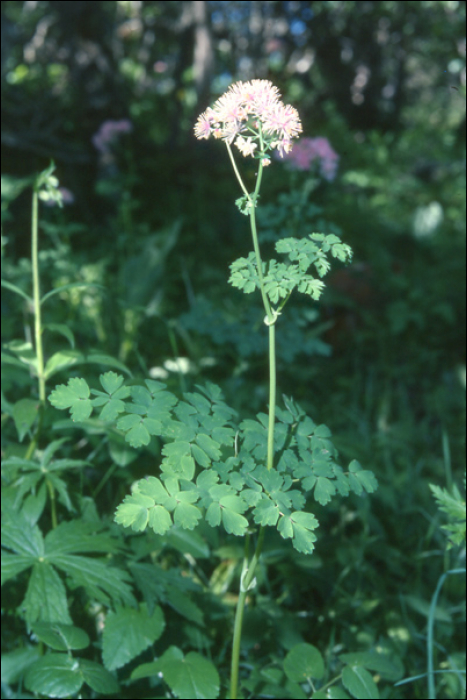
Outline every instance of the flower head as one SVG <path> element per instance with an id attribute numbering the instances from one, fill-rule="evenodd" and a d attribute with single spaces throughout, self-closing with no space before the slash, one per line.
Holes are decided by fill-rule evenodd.
<path id="1" fill-rule="evenodd" d="M 292 148 L 291 139 L 296 138 L 302 130 L 298 111 L 290 105 L 285 105 L 280 99 L 279 89 L 267 80 L 253 80 L 246 82 L 236 82 L 209 108 L 199 116 L 194 129 L 195 135 L 198 139 L 208 139 L 211 135 L 237 147 L 244 156 L 253 155 L 256 149 L 263 161 L 270 160 L 266 156 L 267 151 L 276 148 L 281 156 Z"/>

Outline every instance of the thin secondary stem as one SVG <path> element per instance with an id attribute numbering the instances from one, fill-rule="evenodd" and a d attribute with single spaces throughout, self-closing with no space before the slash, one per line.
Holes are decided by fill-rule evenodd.
<path id="1" fill-rule="evenodd" d="M 237 700 L 240 647 L 243 618 L 244 609 L 249 587 L 252 583 L 257 565 L 261 554 L 264 538 L 265 529 L 261 526 L 259 532 L 258 539 L 255 551 L 249 566 L 247 565 L 248 557 L 248 540 L 246 541 L 245 552 L 245 558 L 241 576 L 240 591 L 237 604 L 234 627 L 233 643 L 231 667 L 231 677 L 230 700 Z"/>
<path id="2" fill-rule="evenodd" d="M 240 185 L 242 190 L 247 198 L 251 202 L 251 197 L 248 192 L 243 182 L 239 172 L 229 143 L 226 140 L 226 146 L 235 174 Z"/>
<path id="3" fill-rule="evenodd" d="M 45 388 L 44 363 L 42 340 L 41 308 L 40 299 L 39 265 L 38 262 L 38 191 L 34 186 L 32 200 L 32 236 L 31 249 L 32 269 L 33 291 L 34 320 L 36 353 L 37 359 L 37 371 L 40 403 L 45 404 L 46 395 Z"/>

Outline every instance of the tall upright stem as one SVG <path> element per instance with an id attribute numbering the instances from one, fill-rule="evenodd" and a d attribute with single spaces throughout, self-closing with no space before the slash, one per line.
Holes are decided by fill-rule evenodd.
<path id="1" fill-rule="evenodd" d="M 268 431 L 267 469 L 272 470 L 274 463 L 274 435 L 275 415 L 276 393 L 276 366 L 275 343 L 275 321 L 269 325 L 269 408 Z"/>
<path id="2" fill-rule="evenodd" d="M 276 392 L 275 324 L 278 314 L 271 307 L 265 288 L 262 266 L 262 261 L 256 226 L 255 209 L 256 201 L 259 195 L 259 189 L 262 177 L 263 165 L 260 160 L 256 185 L 253 196 L 248 193 L 237 168 L 230 146 L 226 143 L 228 152 L 237 178 L 249 204 L 249 211 L 250 225 L 256 261 L 259 284 L 266 316 L 264 320 L 269 330 L 269 408 L 267 454 L 266 469 L 271 470 L 274 465 L 274 435 Z M 265 528 L 260 526 L 255 553 L 249 563 L 248 536 L 245 545 L 245 554 L 240 584 L 240 589 L 235 616 L 231 668 L 230 700 L 237 700 L 241 637 L 244 611 L 249 586 L 254 586 L 254 576 L 263 546 Z"/>
<path id="3" fill-rule="evenodd" d="M 39 265 L 38 260 L 38 192 L 36 186 L 33 188 L 32 201 L 32 225 L 31 248 L 32 271 L 33 291 L 34 321 L 35 337 L 35 345 L 37 361 L 37 370 L 39 394 L 40 403 L 45 404 L 46 395 L 45 388 L 44 363 L 42 340 L 41 308 L 40 299 Z"/>

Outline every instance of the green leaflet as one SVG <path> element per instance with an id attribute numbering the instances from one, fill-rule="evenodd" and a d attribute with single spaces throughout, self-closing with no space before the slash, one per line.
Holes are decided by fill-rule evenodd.
<path id="1" fill-rule="evenodd" d="M 287 256 L 289 262 L 281 262 L 271 259 L 267 265 L 263 263 L 263 276 L 266 293 L 273 304 L 277 304 L 282 300 L 286 301 L 294 289 L 310 296 L 315 300 L 319 299 L 325 286 L 321 280 L 331 268 L 329 255 L 344 262 L 349 262 L 352 255 L 351 248 L 340 241 L 339 237 L 334 234 L 311 233 L 307 238 L 299 239 L 290 237 L 277 241 L 275 245 L 276 251 Z M 230 284 L 248 294 L 260 287 L 255 254 L 251 251 L 247 258 L 239 258 L 230 265 L 231 273 L 229 280 Z M 314 267 L 319 279 L 309 273 L 310 267 Z"/>

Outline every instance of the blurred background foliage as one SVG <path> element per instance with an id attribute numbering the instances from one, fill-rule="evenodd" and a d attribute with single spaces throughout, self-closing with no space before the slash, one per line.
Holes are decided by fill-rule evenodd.
<path id="1" fill-rule="evenodd" d="M 41 263 L 43 290 L 76 281 L 93 282 L 106 288 L 68 290 L 46 309 L 49 322 L 69 324 L 81 349 L 98 348 L 123 360 L 135 374 L 155 377 L 183 390 L 206 378 L 219 383 L 232 404 L 246 416 L 266 407 L 265 341 L 259 302 L 227 287 L 228 264 L 251 249 L 246 221 L 233 206 L 239 191 L 222 144 L 195 140 L 192 129 L 197 116 L 235 80 L 270 79 L 300 112 L 306 137 L 326 137 L 340 158 L 336 178 L 326 181 L 317 169 L 298 171 L 277 160 L 265 172 L 259 223 L 266 249 L 278 235 L 305 235 L 311 231 L 338 232 L 354 249 L 354 262 L 333 272 L 322 305 L 296 299 L 279 324 L 279 390 L 294 396 L 315 419 L 331 425 L 344 458 L 356 457 L 375 472 L 382 487 L 367 507 L 351 502 L 319 514 L 322 523 L 313 578 L 317 597 L 332 615 L 342 618 L 347 635 L 361 639 L 383 635 L 412 650 L 411 673 L 424 668 L 424 607 L 448 563 L 443 557 L 445 538 L 428 484 L 460 485 L 465 466 L 465 2 L 455 0 L 266 2 L 51 2 L 31 0 L 1 3 L 2 191 L 2 257 L 4 278 L 29 291 L 30 195 L 21 182 L 54 159 L 67 206 L 41 208 Z M 6 290 L 2 297 L 2 340 L 30 337 L 31 312 Z M 451 614 L 439 624 L 440 642 L 465 650 L 464 633 Z M 23 374 L 10 372 L 3 385 L 6 394 L 28 390 Z M 274 592 L 307 605 L 308 590 L 280 591 Z M 443 697 L 455 697 L 457 679 L 446 675 Z M 454 581 L 447 593 L 453 602 L 462 598 L 462 584 Z M 49 335 L 46 348 L 49 355 L 63 344 L 63 338 Z M 252 180 L 251 164 L 241 163 L 247 179 Z M 452 668 L 463 663 L 448 654 Z M 330 576 L 337 588 L 327 593 Z"/>

